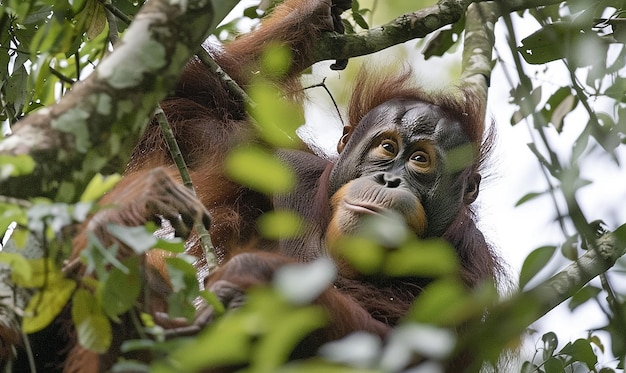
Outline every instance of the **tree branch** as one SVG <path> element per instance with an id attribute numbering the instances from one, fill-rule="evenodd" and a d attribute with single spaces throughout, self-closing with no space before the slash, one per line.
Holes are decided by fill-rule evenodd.
<path id="1" fill-rule="evenodd" d="M 564 0 L 498 0 L 494 1 L 484 1 L 488 3 L 496 4 L 501 1 L 507 1 L 507 7 L 513 11 L 517 11 L 526 10 L 539 7 L 543 7 L 562 3 Z"/>
<path id="2" fill-rule="evenodd" d="M 511 346 L 511 341 L 521 337 L 528 326 L 568 299 L 594 278 L 612 268 L 618 259 L 626 254 L 626 244 L 617 238 L 624 235 L 616 232 L 606 233 L 595 241 L 596 249 L 589 250 L 577 260 L 561 271 L 532 289 L 516 294 L 510 299 L 490 308 L 486 320 L 480 319 L 474 321 L 463 336 L 463 341 L 469 349 L 475 348 L 475 341 L 486 342 L 480 344 L 480 351 L 474 351 L 476 358 L 475 362 L 480 365 L 482 361 L 496 361 L 504 346 Z"/>
<path id="3" fill-rule="evenodd" d="M 384 25 L 356 34 L 342 34 L 330 33 L 324 34 L 316 45 L 313 56 L 315 62 L 334 59 L 344 59 L 371 54 L 407 41 L 424 37 L 436 30 L 447 25 L 455 23 L 459 20 L 470 4 L 483 1 L 460 0 L 440 0 L 438 4 L 412 13 L 405 14 Z M 563 0 L 507 0 L 507 6 L 512 12 L 561 3 Z M 484 1 L 489 6 L 484 9 L 493 8 L 499 1 Z"/>
<path id="4" fill-rule="evenodd" d="M 474 3 L 469 6 L 466 16 L 464 47 L 462 57 L 462 64 L 461 85 L 465 86 L 469 86 L 477 93 L 481 100 L 486 106 L 491 73 L 493 67 L 492 56 L 492 52 L 495 40 L 494 32 L 495 24 L 498 18 L 498 14 L 493 3 Z"/>
<path id="5" fill-rule="evenodd" d="M 318 61 L 334 59 L 345 59 L 360 56 L 377 52 L 381 50 L 413 39 L 421 38 L 442 27 L 457 22 L 465 11 L 467 7 L 472 1 L 464 0 L 442 0 L 437 5 L 414 12 L 403 15 L 384 25 L 361 33 L 345 35 L 333 33 L 324 34 L 315 47 L 313 55 L 314 61 Z"/>
<path id="6" fill-rule="evenodd" d="M 13 135 L 0 142 L 0 155 L 29 154 L 35 161 L 37 166 L 32 174 L 19 177 L 0 176 L 0 189 L 5 195 L 20 197 L 44 195 L 63 201 L 72 201 L 96 172 L 118 170 L 125 164 L 149 117 L 158 103 L 174 85 L 188 60 L 215 27 L 219 20 L 237 4 L 238 0 L 218 1 L 213 2 L 198 0 L 183 2 L 157 0 L 147 2 L 135 18 L 115 51 L 100 63 L 93 74 L 83 82 L 75 84 L 72 90 L 56 105 L 37 111 L 19 122 L 14 128 Z"/>

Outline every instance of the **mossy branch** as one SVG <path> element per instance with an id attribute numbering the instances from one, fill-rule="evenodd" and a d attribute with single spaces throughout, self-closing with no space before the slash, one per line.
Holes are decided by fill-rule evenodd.
<path id="1" fill-rule="evenodd" d="M 0 155 L 6 156 L 28 154 L 35 160 L 36 168 L 31 174 L 18 177 L 0 176 L 0 188 L 6 196 L 21 197 L 45 196 L 67 202 L 75 200 L 89 180 L 98 172 L 112 172 L 121 170 L 126 163 L 154 108 L 174 85 L 187 62 L 224 16 L 237 4 L 238 0 L 172 2 L 165 0 L 148 1 L 136 16 L 115 50 L 103 60 L 86 80 L 75 84 L 70 92 L 64 96 L 58 104 L 39 110 L 23 119 L 14 126 L 12 135 L 0 142 Z"/>
<path id="2" fill-rule="evenodd" d="M 516 294 L 509 299 L 490 308 L 487 312 L 487 319 L 481 317 L 470 324 L 466 332 L 462 336 L 462 342 L 469 351 L 476 346 L 474 341 L 481 341 L 480 351 L 474 351 L 477 367 L 484 361 L 496 361 L 505 347 L 515 345 L 514 341 L 519 339 L 530 325 L 571 297 L 593 279 L 609 270 L 619 258 L 626 254 L 626 244 L 623 239 L 624 232 L 617 232 L 626 228 L 622 227 L 618 231 L 606 233 L 599 237 L 594 244 L 596 248 L 589 250 L 583 255 L 564 269 L 533 288 Z"/>

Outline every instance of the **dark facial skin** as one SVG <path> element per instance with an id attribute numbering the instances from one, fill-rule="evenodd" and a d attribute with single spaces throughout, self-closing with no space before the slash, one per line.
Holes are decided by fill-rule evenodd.
<path id="1" fill-rule="evenodd" d="M 382 212 L 386 209 L 391 209 L 403 215 L 408 224 L 419 237 L 441 236 L 459 210 L 467 192 L 477 188 L 474 181 L 470 182 L 459 177 L 463 170 L 456 166 L 452 169 L 451 152 L 458 154 L 459 149 L 470 149 L 470 143 L 458 122 L 439 107 L 425 102 L 399 99 L 387 102 L 375 108 L 364 117 L 350 136 L 342 139 L 345 143 L 339 159 L 330 176 L 329 193 L 333 194 L 333 218 L 344 233 L 351 233 L 362 214 Z M 466 156 L 470 165 L 472 153 L 468 152 Z"/>

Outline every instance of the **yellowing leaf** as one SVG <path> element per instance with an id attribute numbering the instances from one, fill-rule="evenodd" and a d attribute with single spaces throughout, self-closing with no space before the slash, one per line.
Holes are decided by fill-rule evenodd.
<path id="1" fill-rule="evenodd" d="M 16 285 L 27 288 L 40 288 L 47 284 L 53 283 L 64 278 L 64 275 L 57 269 L 52 260 L 45 258 L 26 260 L 26 263 L 18 259 L 12 258 L 16 260 L 14 264 L 18 265 L 19 271 L 13 271 L 13 280 Z M 26 265 L 28 266 L 28 271 L 23 267 Z"/>
<path id="2" fill-rule="evenodd" d="M 80 13 L 75 16 L 82 25 L 83 25 L 88 39 L 92 39 L 99 35 L 104 29 L 107 23 L 105 11 L 103 5 L 99 2 L 95 0 L 88 0 L 86 5 Z"/>
<path id="3" fill-rule="evenodd" d="M 30 264 L 28 260 L 21 255 L 13 253 L 0 252 L 0 263 L 7 263 L 11 270 L 12 280 L 14 284 L 24 287 L 29 287 L 23 285 L 29 283 L 33 276 L 33 272 Z"/>
<path id="4" fill-rule="evenodd" d="M 25 333 L 29 334 L 41 330 L 50 324 L 58 315 L 67 304 L 73 292 L 76 287 L 76 283 L 72 280 L 64 278 L 57 278 L 53 281 L 50 281 L 47 286 L 33 296 L 26 308 L 22 328 Z"/>

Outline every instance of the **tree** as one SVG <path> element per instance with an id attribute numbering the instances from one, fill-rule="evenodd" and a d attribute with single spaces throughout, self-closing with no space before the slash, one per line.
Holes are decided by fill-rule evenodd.
<path id="1" fill-rule="evenodd" d="M 485 360 L 494 360 L 529 324 L 566 299 L 572 308 L 594 300 L 607 299 L 603 306 L 608 316 L 609 341 L 601 341 L 594 332 L 557 350 L 557 335 L 545 333 L 541 357 L 523 365 L 524 371 L 561 371 L 581 366 L 600 371 L 597 356 L 608 345 L 621 370 L 626 352 L 624 298 L 614 283 L 619 271 L 609 270 L 626 249 L 626 228 L 618 222 L 609 233 L 599 222 L 590 222 L 576 195 L 588 182 L 581 176 L 580 165 L 589 157 L 605 157 L 619 164 L 626 138 L 623 101 L 625 92 L 622 2 L 582 0 L 575 1 L 531 0 L 477 4 L 449 0 L 399 16 L 382 27 L 368 27 L 373 16 L 386 11 L 386 5 L 374 2 L 370 10 L 356 2 L 347 19 L 347 35 L 328 35 L 318 42 L 317 60 L 343 60 L 375 52 L 406 41 L 428 37 L 424 51 L 426 58 L 443 55 L 464 42 L 461 80 L 482 92 L 486 103 L 494 38 L 507 40 L 514 63 L 510 102 L 517 107 L 510 124 L 528 121 L 537 139 L 529 146 L 539 162 L 548 187 L 543 193 L 530 192 L 518 203 L 523 204 L 543 195 L 549 196 L 565 238 L 560 245 L 562 255 L 572 262 L 569 268 L 530 288 L 529 283 L 556 253 L 557 245 L 542 247 L 531 252 L 521 270 L 519 288 L 507 302 L 497 302 L 489 292 L 457 297 L 453 309 L 489 307 L 490 318 L 481 324 L 482 312 L 452 317 L 457 322 L 478 321 L 463 337 L 477 345 Z M 31 293 L 20 290 L 14 300 L 12 286 L 37 289 L 45 277 L 49 288 L 30 299 L 31 308 L 42 299 L 58 299 L 56 310 L 69 299 L 74 289 L 54 271 L 68 244 L 59 238 L 65 226 L 84 218 L 94 201 L 116 178 L 95 176 L 119 173 L 157 103 L 164 97 L 187 61 L 209 34 L 230 36 L 236 22 L 217 27 L 237 1 L 171 3 L 153 0 L 142 7 L 134 2 L 85 0 L 76 2 L 10 1 L 2 5 L 0 45 L 10 53 L 0 55 L 3 82 L 0 88 L 3 128 L 14 132 L 0 141 L 0 231 L 16 221 L 22 229 L 16 230 L 0 257 L 13 271 L 1 272 L 3 289 L 12 295 L 3 299 L 0 310 L 12 317 L 0 329 L 15 330 L 15 311 L 24 308 Z M 564 131 L 579 115 L 585 118 L 570 155 L 564 156 L 553 149 L 550 136 Z M 569 81 L 556 89 L 547 89 L 525 72 L 531 64 L 553 71 L 559 68 L 568 73 Z M 517 42 L 516 13 L 537 22 L 534 33 Z M 445 290 L 424 299 L 421 306 L 438 314 L 445 299 Z M 90 348 L 99 349 L 107 331 L 87 322 L 92 338 Z M 24 320 L 24 329 L 41 327 L 54 315 L 52 311 Z M 401 343 L 370 351 L 385 360 L 385 354 L 399 351 Z M 190 358 L 179 344 L 169 357 L 180 362 Z M 327 359 L 336 359 L 353 367 L 348 355 L 327 354 Z M 494 22 L 499 17 L 508 35 L 494 34 Z M 256 18 L 259 9 L 255 5 L 245 10 L 243 18 Z M 213 332 L 192 342 L 201 344 L 221 336 Z M 367 337 L 346 342 L 343 346 L 367 345 Z M 283 316 L 292 309 L 285 304 L 271 312 Z M 402 371 L 404 366 L 374 365 L 368 367 Z M 601 284 L 585 285 L 599 275 Z M 222 327 L 231 332 L 235 325 L 224 322 Z M 125 69 L 126 58 L 137 62 Z M 122 42 L 111 48 L 121 32 Z M 442 320 L 432 319 L 432 325 L 443 325 Z M 257 302 L 274 295 L 262 294 Z M 250 314 L 264 310 L 251 307 Z"/>

